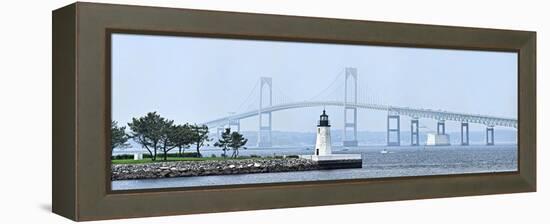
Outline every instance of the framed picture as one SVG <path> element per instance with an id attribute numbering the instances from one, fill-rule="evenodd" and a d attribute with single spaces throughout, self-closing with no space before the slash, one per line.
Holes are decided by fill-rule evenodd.
<path id="1" fill-rule="evenodd" d="M 74 220 L 87 220 L 339 204 L 536 191 L 536 36 L 534 32 L 272 15 L 85 3 L 76 3 L 53 11 L 53 212 Z"/>

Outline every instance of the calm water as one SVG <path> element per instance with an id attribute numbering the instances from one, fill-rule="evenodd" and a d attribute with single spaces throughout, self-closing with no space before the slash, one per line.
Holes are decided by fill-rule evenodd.
<path id="1" fill-rule="evenodd" d="M 449 174 L 517 171 L 517 145 L 498 145 L 496 146 L 463 146 L 427 147 L 423 146 L 417 147 L 387 147 L 379 146 L 351 148 L 347 149 L 336 147 L 334 153 L 345 153 L 362 154 L 363 162 L 363 169 L 350 169 L 328 170 L 296 172 L 229 175 L 156 179 L 112 181 L 112 190 L 160 188 L 227 185 L 242 184 L 284 182 L 309 181 L 366 178 L 415 176 Z M 282 148 L 265 150 L 254 149 L 242 150 L 240 155 L 280 155 L 313 154 L 312 150 L 304 148 Z M 204 150 L 203 155 L 219 154 L 218 150 Z M 388 153 L 381 153 L 382 149 L 387 149 Z"/>

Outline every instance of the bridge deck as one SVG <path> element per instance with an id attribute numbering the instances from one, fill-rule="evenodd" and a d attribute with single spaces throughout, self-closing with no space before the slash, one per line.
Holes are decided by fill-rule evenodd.
<path id="1" fill-rule="evenodd" d="M 395 114 L 408 116 L 418 118 L 426 118 L 440 120 L 445 120 L 483 124 L 489 126 L 500 126 L 517 128 L 517 119 L 491 116 L 474 114 L 461 113 L 437 110 L 423 109 L 418 109 L 406 107 L 400 107 L 374 104 L 352 103 L 347 103 L 346 106 L 372 110 L 387 111 Z M 262 108 L 261 112 L 272 112 L 289 109 L 310 107 L 327 106 L 344 106 L 344 102 L 340 101 L 302 101 L 304 102 L 286 103 Z M 251 110 L 251 111 L 224 117 L 203 123 L 208 126 L 219 126 L 225 124 L 229 121 L 242 119 L 258 115 L 260 110 Z"/>

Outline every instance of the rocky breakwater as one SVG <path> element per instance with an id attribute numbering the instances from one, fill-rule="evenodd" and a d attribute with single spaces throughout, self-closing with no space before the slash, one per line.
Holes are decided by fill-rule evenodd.
<path id="1" fill-rule="evenodd" d="M 112 173 L 111 180 L 149 179 L 173 177 L 185 177 L 196 176 L 219 175 L 241 174 L 256 173 L 283 172 L 317 170 L 322 168 L 315 161 L 297 158 L 285 158 L 283 159 L 253 159 L 231 160 L 193 161 L 155 162 L 157 163 L 133 164 L 120 164 L 112 165 Z"/>

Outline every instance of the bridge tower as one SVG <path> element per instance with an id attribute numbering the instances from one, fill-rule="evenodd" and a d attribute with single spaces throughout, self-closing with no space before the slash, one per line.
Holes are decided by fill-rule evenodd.
<path id="1" fill-rule="evenodd" d="M 387 145 L 390 146 L 400 146 L 400 116 L 398 113 L 392 112 L 392 110 L 388 111 L 387 122 Z M 392 133 L 396 134 L 395 135 L 395 140 L 391 138 L 393 137 Z M 394 124 L 395 126 L 391 125 Z M 393 120 L 394 122 L 391 121 Z"/>
<path id="2" fill-rule="evenodd" d="M 357 107 L 354 105 L 357 105 L 357 69 L 355 68 L 349 67 L 345 69 L 345 77 L 344 100 L 344 117 L 343 140 L 343 146 L 358 146 L 357 135 Z M 352 78 L 353 84 L 351 84 L 351 88 L 353 88 L 352 93 L 348 93 L 348 89 L 350 86 L 348 80 Z M 348 133 L 351 129 L 352 134 Z M 351 103 L 353 105 L 347 105 Z"/>
<path id="3" fill-rule="evenodd" d="M 266 106 L 272 106 L 272 77 L 261 77 L 260 80 L 259 110 L 258 111 L 259 124 L 257 146 L 260 147 L 272 147 L 271 141 L 272 121 L 272 112 L 263 112 L 262 109 Z M 268 96 L 267 102 L 264 102 L 264 94 L 269 94 Z M 268 87 L 265 93 L 264 91 L 264 86 Z"/>

